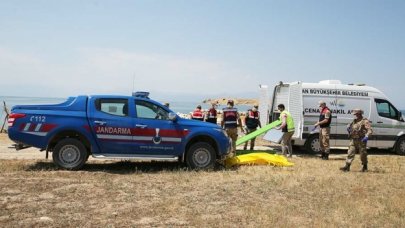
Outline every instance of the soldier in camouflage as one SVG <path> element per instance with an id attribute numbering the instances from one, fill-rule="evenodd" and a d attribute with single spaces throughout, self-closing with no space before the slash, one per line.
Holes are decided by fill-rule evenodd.
<path id="1" fill-rule="evenodd" d="M 372 134 L 372 130 L 369 120 L 363 117 L 363 111 L 360 109 L 353 109 L 352 114 L 356 116 L 353 121 L 348 125 L 347 130 L 349 134 L 350 144 L 349 143 L 348 155 L 346 161 L 346 165 L 339 169 L 346 172 L 350 170 L 350 166 L 355 157 L 355 153 L 358 152 L 360 153 L 360 156 L 363 167 L 362 168 L 362 172 L 366 172 L 368 170 L 367 163 L 368 163 L 366 146 L 370 135 Z"/>

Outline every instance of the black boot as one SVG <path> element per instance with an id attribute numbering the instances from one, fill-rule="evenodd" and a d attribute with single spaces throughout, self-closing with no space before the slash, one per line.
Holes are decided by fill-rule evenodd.
<path id="1" fill-rule="evenodd" d="M 345 172 L 351 171 L 350 170 L 350 164 L 348 163 L 346 163 L 345 166 L 340 168 L 340 170 L 344 171 Z"/>
<path id="2" fill-rule="evenodd" d="M 321 159 L 324 160 L 325 154 L 325 152 L 322 152 L 321 155 Z"/>
<path id="3" fill-rule="evenodd" d="M 327 153 L 325 153 L 323 159 L 324 160 L 329 160 L 329 154 Z"/>
<path id="4" fill-rule="evenodd" d="M 368 170 L 367 163 L 365 163 L 365 165 L 364 163 L 361 171 L 363 172 L 367 172 Z"/>

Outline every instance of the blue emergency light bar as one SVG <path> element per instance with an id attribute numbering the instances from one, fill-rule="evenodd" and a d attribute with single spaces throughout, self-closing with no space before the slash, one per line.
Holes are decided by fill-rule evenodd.
<path id="1" fill-rule="evenodd" d="M 149 94 L 151 93 L 142 91 L 136 91 L 138 92 L 133 92 L 132 95 L 134 97 L 146 98 L 149 99 Z"/>

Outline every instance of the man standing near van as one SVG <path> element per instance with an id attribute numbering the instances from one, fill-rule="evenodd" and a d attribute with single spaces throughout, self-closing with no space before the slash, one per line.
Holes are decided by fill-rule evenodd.
<path id="1" fill-rule="evenodd" d="M 232 142 L 232 151 L 228 157 L 232 157 L 236 155 L 236 143 L 238 135 L 238 131 L 237 128 L 239 125 L 241 129 L 243 132 L 243 129 L 240 118 L 239 113 L 237 108 L 234 108 L 234 101 L 232 100 L 228 100 L 227 105 L 227 107 L 223 109 L 223 117 L 221 122 L 221 126 L 226 132 L 229 138 L 231 138 Z"/>
<path id="2" fill-rule="evenodd" d="M 248 134 L 252 133 L 257 130 L 257 127 L 260 127 L 261 129 L 260 114 L 258 110 L 258 105 L 254 105 L 252 109 L 250 109 L 247 111 L 245 116 L 246 116 L 245 120 L 246 134 Z M 250 141 L 250 150 L 254 150 L 255 142 L 256 138 L 252 138 Z M 244 145 L 244 150 L 247 150 L 248 141 L 246 141 L 246 142 Z"/>
<path id="3" fill-rule="evenodd" d="M 195 120 L 203 121 L 204 119 L 204 114 L 201 109 L 201 105 L 198 105 L 194 111 L 193 111 L 192 115 L 192 119 Z"/>
<path id="4" fill-rule="evenodd" d="M 321 158 L 324 160 L 328 160 L 329 158 L 330 146 L 329 142 L 330 136 L 330 125 L 332 118 L 330 110 L 326 105 L 326 102 L 322 101 L 319 101 L 320 113 L 319 121 L 314 125 L 315 127 L 319 126 L 320 129 L 319 134 L 319 139 L 322 156 L 321 154 Z"/>
<path id="5" fill-rule="evenodd" d="M 356 116 L 353 121 L 348 125 L 347 130 L 349 134 L 350 142 L 345 166 L 339 169 L 346 172 L 350 171 L 351 164 L 354 159 L 356 152 L 359 152 L 361 160 L 363 166 L 361 171 L 365 173 L 368 169 L 367 164 L 368 163 L 366 145 L 370 135 L 372 134 L 372 129 L 370 123 L 367 119 L 362 117 L 363 111 L 360 109 L 353 109 L 352 114 Z"/>
<path id="6" fill-rule="evenodd" d="M 212 123 L 217 124 L 217 116 L 216 103 L 212 102 L 214 103 L 211 103 L 211 108 L 207 111 L 206 116 L 205 114 L 206 120 L 204 121 Z"/>
<path id="7" fill-rule="evenodd" d="M 288 157 L 292 157 L 292 148 L 291 139 L 293 135 L 295 130 L 293 118 L 289 112 L 285 110 L 285 108 L 284 104 L 279 104 L 277 109 L 281 112 L 280 115 L 280 119 L 283 123 L 278 127 L 275 129 L 279 130 L 281 129 L 283 133 L 282 138 L 282 143 L 281 141 L 283 155 L 287 156 L 287 149 L 288 151 Z"/>

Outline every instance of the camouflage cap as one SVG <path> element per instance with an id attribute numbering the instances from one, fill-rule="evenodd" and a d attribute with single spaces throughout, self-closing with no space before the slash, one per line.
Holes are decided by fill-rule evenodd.
<path id="1" fill-rule="evenodd" d="M 360 114 L 362 115 L 363 114 L 363 110 L 359 109 L 353 109 L 352 112 L 353 115 Z"/>

